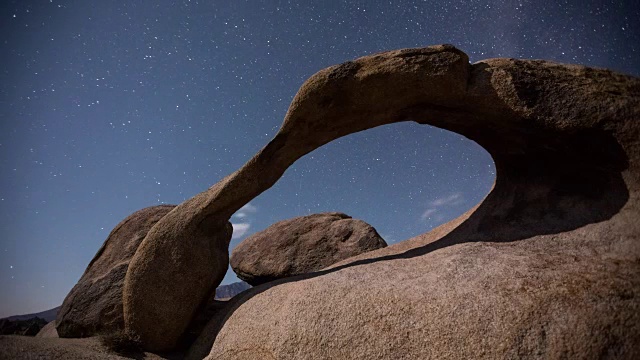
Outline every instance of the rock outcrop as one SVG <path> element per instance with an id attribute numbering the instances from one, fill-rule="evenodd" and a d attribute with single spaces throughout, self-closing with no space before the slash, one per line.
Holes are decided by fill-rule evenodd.
<path id="1" fill-rule="evenodd" d="M 483 202 L 459 218 L 428 233 L 392 246 L 360 255 L 321 271 L 256 286 L 231 300 L 225 316 L 212 319 L 189 355 L 196 358 L 213 343 L 209 359 L 275 358 L 279 359 L 374 358 L 562 358 L 640 358 L 640 196 L 640 79 L 600 69 L 535 60 L 493 59 L 470 64 L 465 53 L 449 45 L 377 53 L 320 71 L 305 82 L 291 104 L 282 127 L 274 139 L 239 170 L 181 206 L 157 224 L 135 257 L 181 251 L 182 241 L 203 221 L 203 233 L 219 233 L 224 223 L 235 211 L 275 183 L 287 168 L 301 156 L 338 137 L 380 125 L 409 120 L 441 127 L 464 135 L 484 147 L 494 158 L 498 175 L 493 189 Z M 174 283 L 155 286 L 171 288 Z M 159 262 L 148 268 L 158 270 Z"/>
<path id="2" fill-rule="evenodd" d="M 386 243 L 372 226 L 361 220 L 356 220 L 343 213 L 332 212 L 304 216 L 278 222 L 242 241 L 232 252 L 230 263 L 239 278 L 254 286 L 278 279 L 316 271 L 353 256 L 381 248 L 386 247 Z"/>
<path id="3" fill-rule="evenodd" d="M 135 212 L 119 223 L 111 232 L 88 266 L 83 275 L 67 296 L 57 314 L 57 331 L 60 337 L 86 337 L 106 333 L 110 333 L 124 328 L 122 297 L 123 286 L 126 273 L 131 259 L 140 244 L 150 229 L 163 217 L 176 206 L 172 205 L 160 205 L 143 209 Z"/>
<path id="4" fill-rule="evenodd" d="M 59 336 L 56 329 L 56 321 L 54 320 L 46 324 L 35 336 L 35 337 L 48 338 L 58 338 Z"/>

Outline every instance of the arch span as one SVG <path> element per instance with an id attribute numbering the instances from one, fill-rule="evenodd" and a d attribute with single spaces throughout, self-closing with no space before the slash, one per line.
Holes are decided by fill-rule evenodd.
<path id="1" fill-rule="evenodd" d="M 544 61 L 522 61 L 510 59 L 494 59 L 470 65 L 465 54 L 452 46 L 445 45 L 419 49 L 399 50 L 365 57 L 320 71 L 304 83 L 291 105 L 281 129 L 274 139 L 242 168 L 204 193 L 203 218 L 212 215 L 227 218 L 247 202 L 274 184 L 291 164 L 305 154 L 341 136 L 385 124 L 410 120 L 433 125 L 462 134 L 484 147 L 494 159 L 498 173 L 495 188 L 485 202 L 486 218 L 478 223 L 478 238 L 489 231 L 494 238 L 509 240 L 535 235 L 569 230 L 590 223 L 608 219 L 627 201 L 628 193 L 621 174 L 628 166 L 628 156 L 616 136 L 623 126 L 614 108 L 606 108 L 607 103 L 616 104 L 615 89 L 604 89 L 607 85 L 595 76 L 588 84 L 578 84 L 573 80 L 595 70 L 577 66 L 566 66 Z M 502 224 L 497 234 L 496 224 Z M 600 103 L 592 103 L 595 96 Z"/>
<path id="2" fill-rule="evenodd" d="M 534 60 L 495 59 L 469 64 L 467 55 L 450 45 L 398 50 L 368 56 L 322 70 L 306 81 L 295 97 L 275 138 L 241 168 L 207 190 L 180 205 L 161 220 L 148 234 L 130 264 L 124 290 L 125 324 L 140 334 L 146 344 L 166 344 L 166 333 L 177 339 L 200 303 L 221 279 L 221 266 L 209 263 L 200 253 L 207 248 L 210 256 L 227 251 L 228 239 L 220 235 L 234 212 L 275 183 L 290 165 L 305 154 L 341 136 L 389 123 L 411 120 L 460 133 L 484 147 L 493 157 L 497 172 L 496 184 L 487 198 L 456 231 L 467 241 L 512 241 L 538 235 L 563 232 L 610 219 L 631 199 L 637 199 L 639 137 L 638 124 L 640 80 L 607 71 Z M 179 270 L 180 277 L 175 277 L 175 258 L 191 258 L 203 260 L 204 266 Z M 148 334 L 144 319 L 168 319 L 164 325 L 154 321 L 153 331 Z M 179 279 L 199 279 L 208 276 L 213 280 L 195 285 Z M 163 300 L 149 305 L 138 293 Z"/>

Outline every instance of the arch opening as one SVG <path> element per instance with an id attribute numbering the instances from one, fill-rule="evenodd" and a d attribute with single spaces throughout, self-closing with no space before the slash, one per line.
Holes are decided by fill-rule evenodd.
<path id="1" fill-rule="evenodd" d="M 442 129 L 409 121 L 395 124 L 385 125 L 340 138 L 306 155 L 293 164 L 273 187 L 252 200 L 249 208 L 258 207 L 256 213 L 248 213 L 245 208 L 230 218 L 239 230 L 250 229 L 244 236 L 261 230 L 278 221 L 314 213 L 337 211 L 342 212 L 373 225 L 387 242 L 391 244 L 419 235 L 461 215 L 486 197 L 495 179 L 495 167 L 489 154 L 476 143 L 458 134 Z M 230 245 L 230 251 L 242 240 L 243 236 L 235 236 Z"/>

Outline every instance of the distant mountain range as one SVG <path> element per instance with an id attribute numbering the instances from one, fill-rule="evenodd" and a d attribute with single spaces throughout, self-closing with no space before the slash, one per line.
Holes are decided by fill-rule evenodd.
<path id="1" fill-rule="evenodd" d="M 218 299 L 223 299 L 230 298 L 252 287 L 250 285 L 243 281 L 221 286 L 216 289 L 216 293 L 215 298 Z"/>
<path id="2" fill-rule="evenodd" d="M 28 320 L 37 317 L 43 319 L 48 322 L 55 320 L 57 313 L 61 306 L 59 306 L 52 309 L 36 313 L 21 315 L 16 315 L 1 319 L 0 320 L 4 320 L 4 319 L 12 321 L 21 320 Z"/>
<path id="3" fill-rule="evenodd" d="M 55 319 L 60 306 L 52 309 L 37 313 L 28 314 L 11 316 L 6 318 L 0 319 L 0 334 L 5 335 L 15 334 L 18 335 L 35 336 L 44 325 Z"/>
<path id="4" fill-rule="evenodd" d="M 246 290 L 252 287 L 244 281 L 220 286 L 216 290 L 215 299 L 225 299 L 230 298 L 245 290 Z M 36 318 L 44 319 L 47 322 L 55 320 L 60 306 L 37 313 L 10 316 L 0 320 L 19 321 L 24 321 Z"/>

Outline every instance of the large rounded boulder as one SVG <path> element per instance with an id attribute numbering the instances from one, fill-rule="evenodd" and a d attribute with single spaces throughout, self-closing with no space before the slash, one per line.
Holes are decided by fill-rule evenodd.
<path id="1" fill-rule="evenodd" d="M 150 229 L 163 217 L 175 207 L 174 205 L 160 205 L 146 208 L 135 212 L 119 223 L 111 232 L 88 266 L 80 279 L 67 296 L 58 312 L 56 329 L 60 337 L 86 337 L 104 333 L 109 333 L 124 329 L 122 293 L 125 276 L 131 259 Z"/>
<path id="2" fill-rule="evenodd" d="M 299 217 L 278 222 L 242 241 L 232 252 L 230 263 L 239 278 L 254 286 L 278 279 L 316 271 L 353 256 L 381 248 L 386 247 L 386 243 L 372 226 L 361 220 L 353 219 L 344 213 L 330 212 Z"/>

